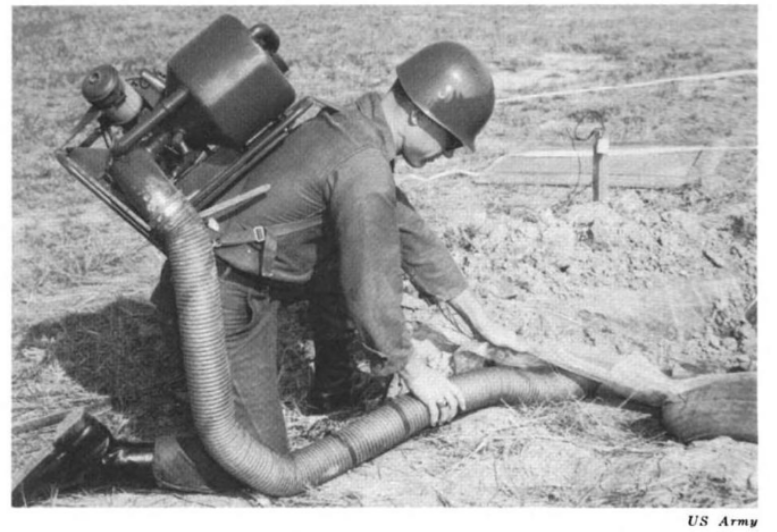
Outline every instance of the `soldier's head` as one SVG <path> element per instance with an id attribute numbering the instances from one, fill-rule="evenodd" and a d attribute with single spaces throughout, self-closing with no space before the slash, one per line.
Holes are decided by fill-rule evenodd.
<path id="1" fill-rule="evenodd" d="M 405 110 L 408 127 L 403 129 L 403 145 L 400 152 L 411 166 L 418 167 L 442 155 L 451 156 L 455 149 L 464 146 L 474 151 L 476 138 L 488 121 L 493 111 L 495 101 L 493 80 L 485 65 L 478 60 L 471 51 L 461 44 L 446 41 L 436 43 L 423 48 L 397 67 L 397 79 L 391 91 L 398 104 Z"/>

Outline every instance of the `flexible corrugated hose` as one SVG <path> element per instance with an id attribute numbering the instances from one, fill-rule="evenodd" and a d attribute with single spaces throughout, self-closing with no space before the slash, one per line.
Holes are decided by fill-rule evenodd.
<path id="1" fill-rule="evenodd" d="M 148 222 L 153 231 L 162 237 L 172 270 L 185 370 L 195 425 L 201 440 L 212 457 L 230 474 L 257 491 L 269 496 L 285 496 L 297 494 L 337 476 L 405 441 L 431 425 L 429 414 L 423 403 L 409 395 L 399 397 L 356 420 L 340 431 L 289 454 L 280 454 L 263 445 L 245 431 L 235 420 L 218 278 L 210 236 L 199 215 L 180 191 L 171 183 L 145 150 L 138 149 L 114 160 L 109 172 L 130 202 Z M 550 369 L 526 372 L 504 367 L 492 367 L 455 376 L 451 379 L 462 389 L 469 412 L 493 405 L 567 400 L 582 398 L 596 386 L 592 381 Z"/>

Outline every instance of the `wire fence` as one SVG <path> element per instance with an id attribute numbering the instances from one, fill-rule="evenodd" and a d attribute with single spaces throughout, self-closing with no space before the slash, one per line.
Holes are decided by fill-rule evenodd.
<path id="1" fill-rule="evenodd" d="M 484 169 L 477 171 L 461 168 L 450 169 L 427 177 L 412 173 L 397 176 L 400 183 L 411 180 L 431 182 L 453 176 L 465 176 L 476 178 L 497 174 L 502 175 L 498 180 L 502 182 L 508 181 L 517 184 L 560 185 L 573 184 L 585 184 L 586 179 L 580 175 L 592 166 L 594 155 L 589 146 L 579 150 L 538 150 L 505 154 L 490 162 Z M 611 176 L 632 176 L 624 180 L 632 186 L 648 185 L 654 187 L 669 186 L 688 183 L 688 171 L 704 152 L 757 151 L 757 146 L 739 146 L 702 145 L 698 146 L 636 146 L 614 147 L 606 151 L 608 162 L 616 165 L 608 170 Z M 677 82 L 695 82 L 757 75 L 757 70 L 749 69 L 660 79 L 615 86 L 604 86 L 519 95 L 496 100 L 498 105 L 508 105 L 526 100 L 557 97 L 596 92 L 642 88 Z M 666 156 L 689 154 L 693 160 L 686 160 L 681 157 L 672 159 Z M 574 165 L 555 162 L 560 159 L 575 160 Z M 532 161 L 532 164 L 518 164 L 518 160 L 522 162 Z M 563 176 L 553 179 L 550 175 Z M 639 179 L 648 176 L 654 179 Z"/>
<path id="2" fill-rule="evenodd" d="M 497 99 L 496 104 L 507 105 L 532 99 L 556 97 L 595 92 L 641 88 L 676 82 L 700 81 L 757 75 L 757 70 L 736 70 L 724 72 L 668 78 L 664 78 L 660 79 L 621 85 L 609 86 L 604 86 L 539 93 L 534 94 L 518 95 L 507 98 Z"/>

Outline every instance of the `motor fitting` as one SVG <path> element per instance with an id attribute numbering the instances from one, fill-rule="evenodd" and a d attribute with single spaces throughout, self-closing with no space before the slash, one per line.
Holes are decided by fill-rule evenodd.
<path id="1" fill-rule="evenodd" d="M 137 91 L 123 80 L 116 69 L 110 65 L 102 65 L 90 71 L 83 80 L 81 90 L 84 97 L 91 105 L 101 111 L 103 116 L 111 123 L 117 125 L 124 125 L 137 118 L 142 109 L 143 101 Z"/>

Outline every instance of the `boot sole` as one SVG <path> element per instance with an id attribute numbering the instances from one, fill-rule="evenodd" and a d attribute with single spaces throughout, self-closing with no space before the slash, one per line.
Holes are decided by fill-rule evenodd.
<path id="1" fill-rule="evenodd" d="M 12 492 L 12 506 L 24 506 L 27 502 L 23 489 L 26 484 L 34 485 L 38 479 L 36 478 L 48 472 L 53 465 L 66 453 L 66 449 L 83 437 L 90 424 L 88 420 L 89 416 L 85 409 L 78 409 L 68 414 L 66 418 L 58 425 L 55 439 L 50 448 L 39 451 L 26 467 L 14 476 Z M 58 486 L 58 488 L 66 488 L 77 482 L 77 478 L 75 483 Z"/>

